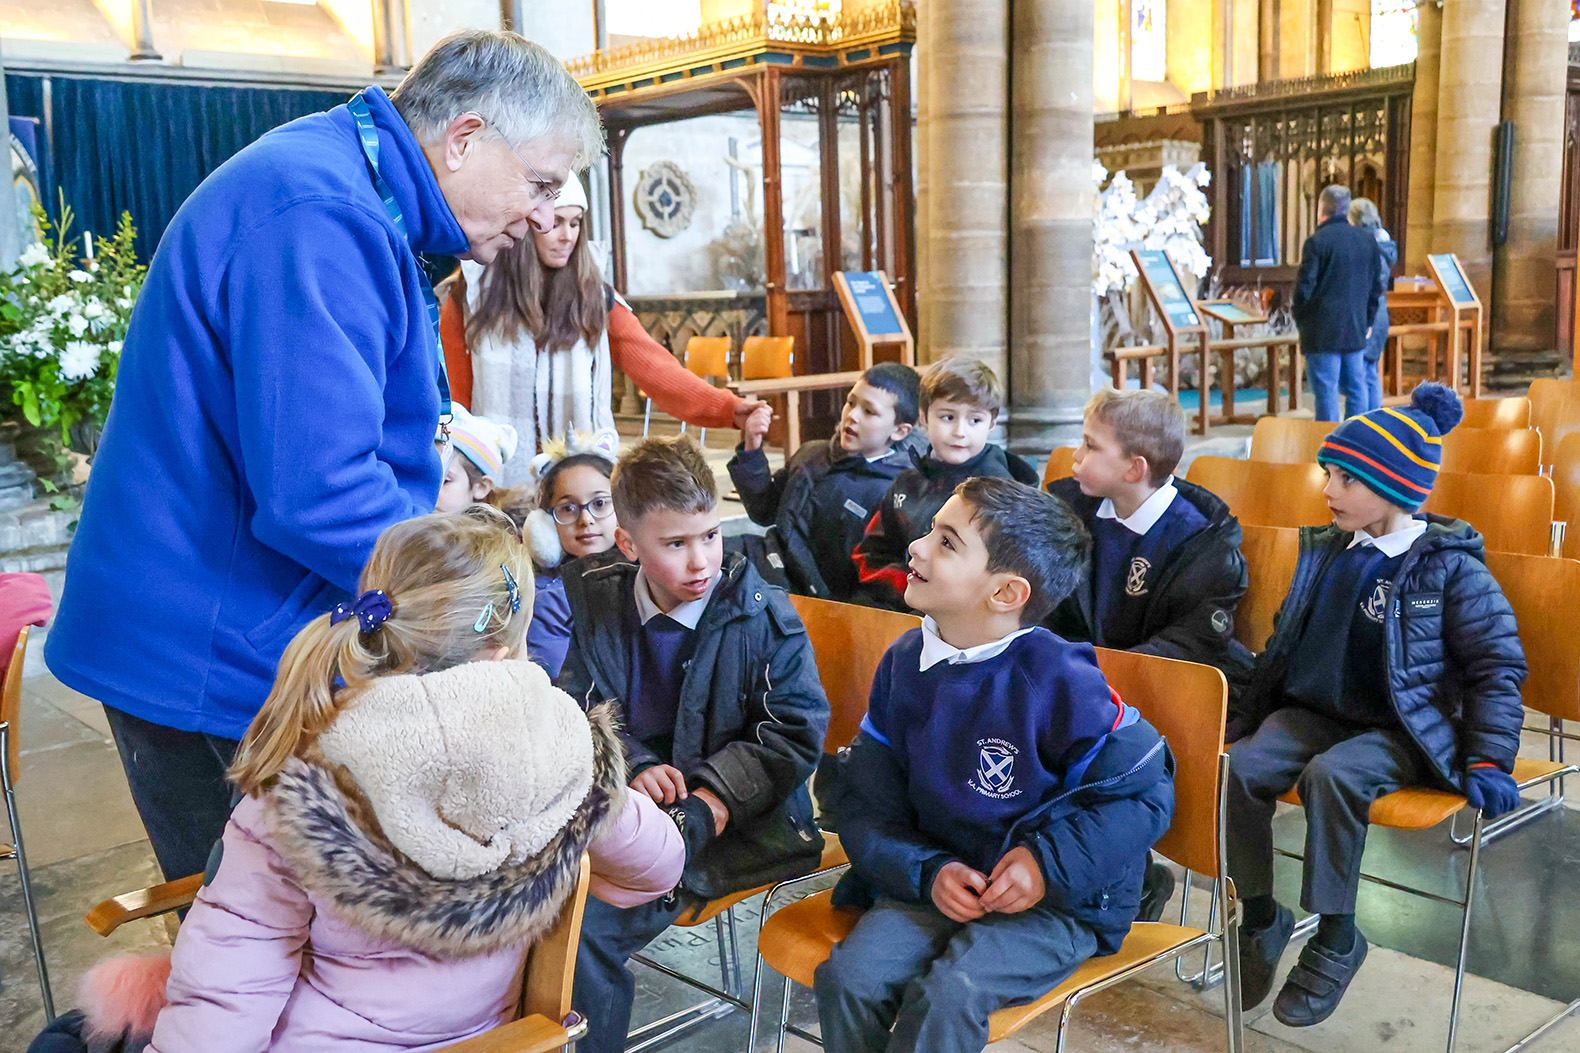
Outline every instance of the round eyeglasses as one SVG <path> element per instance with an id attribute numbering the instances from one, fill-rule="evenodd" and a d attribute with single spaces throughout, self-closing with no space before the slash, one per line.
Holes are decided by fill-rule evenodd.
<path id="1" fill-rule="evenodd" d="M 578 520 L 585 509 L 595 520 L 608 518 L 615 512 L 612 497 L 605 495 L 600 495 L 585 503 L 580 503 L 573 500 L 561 501 L 552 508 L 552 517 L 559 525 L 572 525 Z"/>

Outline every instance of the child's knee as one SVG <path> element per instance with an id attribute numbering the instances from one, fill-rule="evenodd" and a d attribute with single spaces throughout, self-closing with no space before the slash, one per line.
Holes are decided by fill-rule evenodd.
<path id="1" fill-rule="evenodd" d="M 874 1004 L 885 996 L 888 985 L 882 982 L 880 971 L 858 957 L 845 952 L 844 947 L 836 945 L 829 957 L 815 969 L 813 989 L 820 1002 L 830 999 L 841 1002 L 854 1001 L 866 1004 Z"/>
<path id="2" fill-rule="evenodd" d="M 906 991 L 906 1002 L 910 1003 L 919 996 L 924 1002 L 928 1015 L 947 1017 L 958 1017 L 966 1020 L 985 1019 L 995 1007 L 988 1003 L 985 992 L 976 984 L 967 970 L 944 967 L 940 964 L 923 977 L 913 981 Z"/>
<path id="3" fill-rule="evenodd" d="M 1302 802 L 1308 806 L 1315 802 L 1354 796 L 1354 777 L 1341 760 L 1328 754 L 1320 754 L 1312 759 L 1305 767 L 1297 784 Z"/>

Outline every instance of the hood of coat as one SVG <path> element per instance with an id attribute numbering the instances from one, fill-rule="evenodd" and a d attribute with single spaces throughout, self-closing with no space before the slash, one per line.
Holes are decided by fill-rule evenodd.
<path id="1" fill-rule="evenodd" d="M 381 820 L 390 812 L 390 788 L 381 785 L 382 804 L 366 792 L 349 767 L 334 762 L 319 747 L 289 761 L 265 796 L 265 812 L 275 847 L 304 888 L 341 919 L 372 936 L 439 958 L 463 958 L 531 944 L 552 926 L 577 882 L 582 853 L 620 810 L 626 790 L 626 763 L 616 730 L 614 706 L 601 705 L 583 718 L 589 748 L 587 784 L 561 786 L 554 799 L 572 796 L 565 818 L 536 851 L 523 855 L 468 837 L 476 848 L 504 856 L 491 869 L 452 878 L 438 877 L 396 846 L 401 839 L 411 844 L 411 830 L 391 837 L 392 825 Z M 484 728 L 501 740 L 513 738 L 505 726 Z M 430 738 L 441 738 L 438 729 L 428 729 Z"/>

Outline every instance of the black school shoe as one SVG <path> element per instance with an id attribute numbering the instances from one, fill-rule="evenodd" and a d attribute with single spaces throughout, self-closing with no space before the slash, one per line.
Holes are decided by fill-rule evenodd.
<path id="1" fill-rule="evenodd" d="M 1306 1027 L 1321 1023 L 1333 1013 L 1367 955 L 1368 943 L 1357 929 L 1354 944 L 1348 954 L 1339 955 L 1314 938 L 1307 943 L 1274 1003 L 1273 1014 L 1278 1021 L 1290 1027 Z"/>
<path id="2" fill-rule="evenodd" d="M 1158 862 L 1149 852 L 1138 914 L 1138 921 L 1157 922 L 1160 918 L 1176 887 L 1176 880 L 1170 868 Z"/>
<path id="3" fill-rule="evenodd" d="M 1259 929 L 1250 929 L 1242 926 L 1239 930 L 1239 950 L 1242 1008 L 1248 1010 L 1263 1002 L 1271 991 L 1276 967 L 1294 931 L 1294 916 L 1289 909 L 1279 903 L 1273 923 Z"/>

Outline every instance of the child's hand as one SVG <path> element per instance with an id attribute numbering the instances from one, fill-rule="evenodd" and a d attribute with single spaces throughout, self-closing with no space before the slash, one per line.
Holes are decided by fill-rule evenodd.
<path id="1" fill-rule="evenodd" d="M 956 922 L 965 923 L 982 917 L 986 912 L 978 899 L 989 886 L 988 879 L 980 873 L 960 862 L 954 861 L 946 864 L 940 869 L 934 880 L 931 891 L 931 897 L 935 906 L 947 917 Z"/>
<path id="2" fill-rule="evenodd" d="M 741 427 L 743 450 L 755 450 L 761 448 L 772 420 L 772 407 L 767 403 L 760 403 L 746 418 Z"/>
<path id="3" fill-rule="evenodd" d="M 1028 849 L 1018 845 L 1009 851 L 998 863 L 989 877 L 989 886 L 980 899 L 980 905 L 986 912 L 1015 913 L 1029 908 L 1041 901 L 1045 893 L 1045 883 L 1036 859 Z"/>
<path id="4" fill-rule="evenodd" d="M 714 821 L 715 835 L 722 834 L 729 820 L 729 814 L 727 809 L 720 799 L 710 791 L 704 788 L 699 788 L 695 793 L 696 797 L 706 803 L 710 810 Z"/>
<path id="5" fill-rule="evenodd" d="M 660 764 L 650 767 L 644 770 L 631 781 L 630 786 L 648 797 L 657 803 L 666 805 L 687 797 L 684 777 L 680 771 L 673 766 Z"/>

